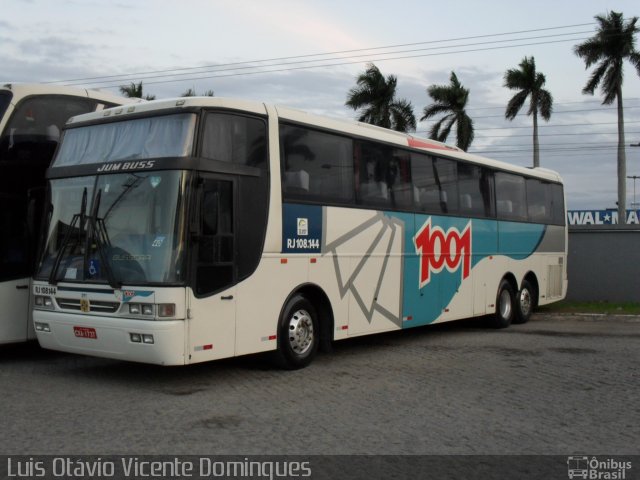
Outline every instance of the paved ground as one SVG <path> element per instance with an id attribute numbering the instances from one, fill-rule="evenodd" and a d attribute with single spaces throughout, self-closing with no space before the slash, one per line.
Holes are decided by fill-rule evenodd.
<path id="1" fill-rule="evenodd" d="M 637 455 L 640 451 L 640 318 L 565 317 L 535 316 L 530 323 L 499 331 L 483 328 L 477 323 L 465 322 L 338 342 L 332 354 L 323 354 L 307 369 L 291 372 L 273 369 L 257 356 L 178 368 L 164 368 L 41 351 L 36 347 L 0 347 L 0 392 L 2 408 L 1 454 L 266 454 L 576 454 Z"/>

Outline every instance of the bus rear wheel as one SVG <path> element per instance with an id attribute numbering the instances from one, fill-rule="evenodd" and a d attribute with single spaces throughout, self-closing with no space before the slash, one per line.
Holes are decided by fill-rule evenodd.
<path id="1" fill-rule="evenodd" d="M 492 320 L 492 325 L 496 328 L 506 328 L 511 324 L 514 318 L 515 314 L 514 302 L 515 296 L 513 288 L 507 279 L 503 279 L 499 285 L 496 301 L 496 310 Z"/>
<path id="2" fill-rule="evenodd" d="M 521 288 L 517 295 L 515 316 L 512 323 L 522 324 L 528 322 L 533 312 L 535 305 L 535 291 L 531 284 L 526 280 L 524 280 Z"/>
<path id="3" fill-rule="evenodd" d="M 320 338 L 320 332 L 317 311 L 311 302 L 304 296 L 300 294 L 296 294 L 287 301 L 280 318 L 278 332 L 278 348 L 276 354 L 276 363 L 286 369 L 297 369 L 305 367 L 310 364 L 317 352 Z"/>

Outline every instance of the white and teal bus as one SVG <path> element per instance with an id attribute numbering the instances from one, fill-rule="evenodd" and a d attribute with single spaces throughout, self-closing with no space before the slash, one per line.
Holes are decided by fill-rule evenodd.
<path id="1" fill-rule="evenodd" d="M 66 126 L 62 142 L 49 173 L 48 219 L 44 250 L 33 282 L 35 331 L 44 348 L 124 360 L 167 365 L 181 365 L 272 350 L 285 368 L 306 367 L 320 347 L 336 340 L 477 316 L 492 315 L 497 328 L 528 320 L 534 307 L 564 298 L 567 286 L 566 259 L 567 236 L 562 181 L 554 171 L 521 168 L 475 156 L 446 145 L 369 125 L 324 118 L 285 108 L 221 98 L 191 98 L 153 102 L 74 117 Z"/>
<path id="2" fill-rule="evenodd" d="M 30 281 L 34 271 L 37 241 L 39 239 L 46 181 L 45 172 L 51 161 L 58 143 L 61 130 L 69 117 L 122 104 L 129 100 L 107 93 L 68 87 L 39 84 L 7 84 L 0 87 L 0 198 L 2 202 L 0 213 L 0 303 L 0 344 L 26 341 L 35 338 L 30 315 L 29 301 Z"/>

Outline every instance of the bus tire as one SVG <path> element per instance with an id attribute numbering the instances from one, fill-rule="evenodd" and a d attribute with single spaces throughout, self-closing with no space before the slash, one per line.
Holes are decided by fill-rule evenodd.
<path id="1" fill-rule="evenodd" d="M 526 280 L 524 280 L 521 288 L 517 295 L 515 306 L 516 304 L 515 315 L 513 319 L 513 323 L 518 324 L 522 324 L 528 322 L 533 312 L 535 305 L 535 290 L 531 284 Z"/>
<path id="2" fill-rule="evenodd" d="M 499 285 L 496 301 L 496 310 L 492 320 L 492 326 L 495 328 L 506 328 L 512 323 L 515 313 L 515 296 L 513 288 L 509 281 L 504 278 Z"/>
<path id="3" fill-rule="evenodd" d="M 317 311 L 311 302 L 304 296 L 300 294 L 294 294 L 287 302 L 283 310 L 279 321 L 276 357 L 276 362 L 280 367 L 291 370 L 307 367 L 316 355 L 320 341 L 320 331 Z"/>

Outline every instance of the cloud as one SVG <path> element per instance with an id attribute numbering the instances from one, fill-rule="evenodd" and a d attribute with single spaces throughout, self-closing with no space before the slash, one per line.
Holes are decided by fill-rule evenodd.
<path id="1" fill-rule="evenodd" d="M 47 64 L 52 63 L 67 62 L 71 61 L 75 63 L 82 57 L 90 53 L 93 49 L 77 41 L 57 36 L 49 36 L 21 41 L 16 44 L 21 56 L 42 61 Z"/>
<path id="2" fill-rule="evenodd" d="M 315 51 L 324 52 L 362 48 L 367 46 L 352 35 L 347 27 L 341 25 L 339 16 L 334 15 L 327 17 L 325 9 L 316 8 L 311 3 L 283 0 L 264 2 L 256 2 L 252 0 L 237 0 L 233 2 L 225 2 L 221 6 L 226 12 L 259 30 L 268 31 L 272 37 L 281 38 L 285 43 L 295 39 L 296 44 L 302 45 L 313 46 Z"/>
<path id="3" fill-rule="evenodd" d="M 0 56 L 3 80 L 27 82 L 43 82 L 61 79 L 104 74 L 104 70 L 93 54 L 92 47 L 60 37 L 44 37 L 40 39 L 7 42 Z"/>

